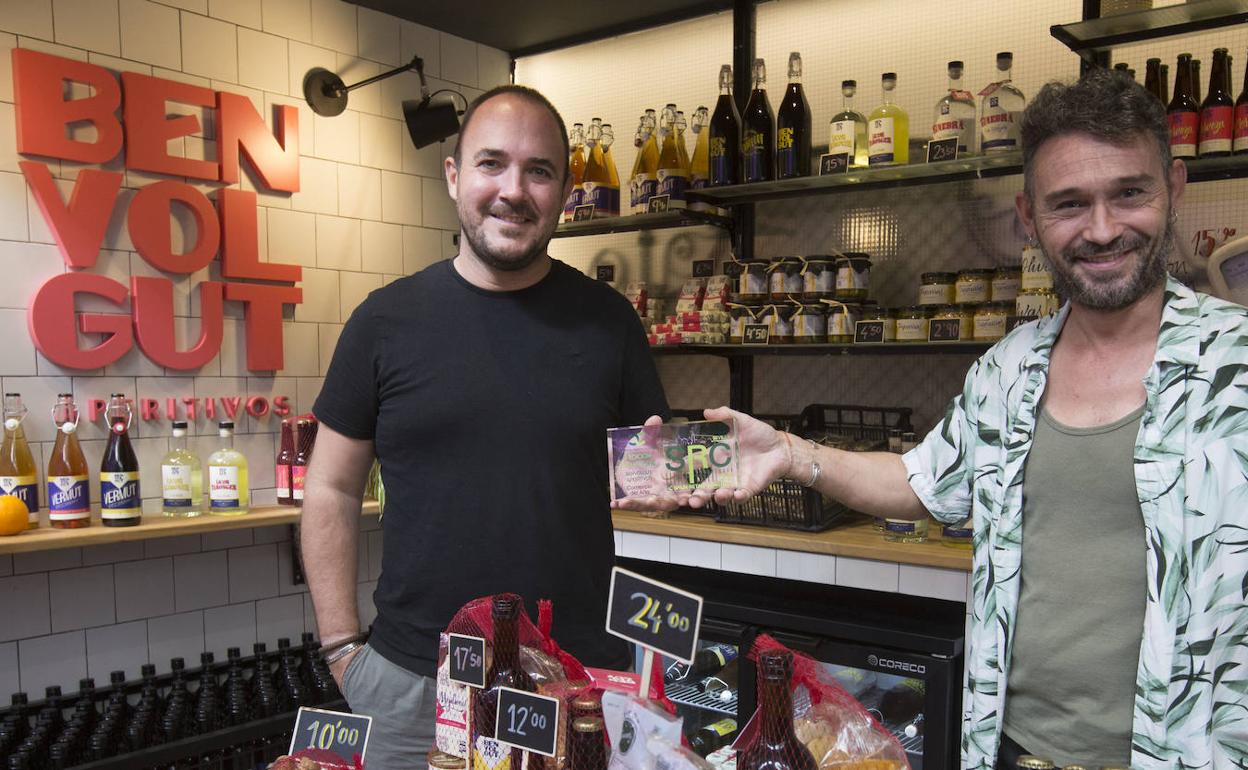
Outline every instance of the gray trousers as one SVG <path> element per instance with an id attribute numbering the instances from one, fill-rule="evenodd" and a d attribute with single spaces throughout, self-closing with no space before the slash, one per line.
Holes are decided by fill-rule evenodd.
<path id="1" fill-rule="evenodd" d="M 434 743 L 435 731 L 436 681 L 430 678 L 415 674 L 387 660 L 370 646 L 366 645 L 353 658 L 343 676 L 343 693 L 353 713 L 370 716 L 372 720 L 365 760 L 368 770 L 426 770 L 427 755 Z"/>

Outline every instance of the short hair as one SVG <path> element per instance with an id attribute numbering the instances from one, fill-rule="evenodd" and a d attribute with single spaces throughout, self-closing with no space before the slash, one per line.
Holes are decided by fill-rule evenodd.
<path id="1" fill-rule="evenodd" d="M 546 109 L 553 118 L 559 129 L 563 150 L 563 159 L 565 163 L 564 177 L 565 181 L 570 173 L 568 164 L 570 153 L 570 143 L 565 123 L 557 110 L 547 97 L 536 90 L 522 85 L 506 84 L 490 89 L 470 102 L 462 117 L 459 132 L 459 139 L 462 140 L 477 110 L 480 106 L 494 97 L 510 94 L 526 99 Z M 456 166 L 460 166 L 461 161 L 460 141 L 458 139 L 453 154 Z"/>
<path id="2" fill-rule="evenodd" d="M 1024 171 L 1024 192 L 1030 200 L 1033 193 L 1033 167 L 1035 156 L 1042 145 L 1051 138 L 1072 133 L 1081 133 L 1117 145 L 1130 144 L 1142 135 L 1154 138 L 1163 168 L 1168 171 L 1172 161 L 1166 107 L 1125 72 L 1097 67 L 1072 84 L 1055 81 L 1047 83 L 1025 109 L 1021 124 Z M 1169 173 L 1163 178 L 1169 187 Z"/>

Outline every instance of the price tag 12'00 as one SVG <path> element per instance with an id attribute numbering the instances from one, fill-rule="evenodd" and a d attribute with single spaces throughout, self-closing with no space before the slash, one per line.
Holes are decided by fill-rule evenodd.
<path id="1" fill-rule="evenodd" d="M 556 754 L 560 703 L 558 699 L 500 686 L 498 701 L 495 735 L 498 742 L 551 757 Z"/>
<path id="2" fill-rule="evenodd" d="M 363 765 L 371 724 L 373 717 L 305 707 L 301 707 L 298 712 L 288 753 L 292 754 L 304 749 L 317 749 L 329 752 L 339 757 L 349 766 Z"/>
<path id="3" fill-rule="evenodd" d="M 657 653 L 691 664 L 696 651 L 703 603 L 702 597 L 615 566 L 613 570 L 608 604 L 607 631 Z"/>
<path id="4" fill-rule="evenodd" d="M 486 669 L 485 664 L 485 640 L 480 637 L 456 634 L 448 634 L 448 649 L 449 679 L 475 688 L 483 688 L 485 684 Z"/>

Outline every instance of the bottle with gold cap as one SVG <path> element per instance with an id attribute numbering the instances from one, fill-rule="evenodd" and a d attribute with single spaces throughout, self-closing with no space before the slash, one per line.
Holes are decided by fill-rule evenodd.
<path id="1" fill-rule="evenodd" d="M 594 117 L 591 122 L 586 139 L 586 158 L 582 184 L 582 196 L 581 205 L 594 204 L 594 218 L 601 218 L 611 216 L 611 193 L 610 178 L 601 144 L 602 136 L 602 122 L 600 118 Z"/>
<path id="2" fill-rule="evenodd" d="M 1027 754 L 1019 756 L 1016 762 L 1016 767 L 1020 770 L 1056 770 L 1056 766 L 1053 761 L 1045 757 Z"/>
<path id="3" fill-rule="evenodd" d="M 685 207 L 685 192 L 688 186 L 687 155 L 682 153 L 683 137 L 679 131 L 676 105 L 669 103 L 663 110 L 659 123 L 661 136 L 659 162 L 657 171 L 658 187 L 657 195 L 668 197 L 667 206 L 670 209 L 681 209 Z"/>
<path id="4" fill-rule="evenodd" d="M 577 206 L 583 202 L 583 179 L 586 164 L 583 149 L 585 138 L 584 126 L 580 123 L 575 123 L 569 135 L 570 154 L 569 161 L 569 172 L 573 181 L 572 191 L 564 206 L 564 221 L 570 221 Z"/>
<path id="5" fill-rule="evenodd" d="M 618 174 L 617 165 L 611 150 L 615 140 L 612 124 L 603 124 L 601 144 L 605 163 L 609 179 L 609 188 L 612 192 L 610 201 L 611 207 L 609 214 L 613 216 L 620 216 L 620 182 Z"/>
<path id="6" fill-rule="evenodd" d="M 635 166 L 633 183 L 636 191 L 634 209 L 635 213 L 644 213 L 647 209 L 651 198 L 658 193 L 659 144 L 656 139 L 656 114 L 654 109 L 647 109 L 644 114 L 640 148 Z"/>

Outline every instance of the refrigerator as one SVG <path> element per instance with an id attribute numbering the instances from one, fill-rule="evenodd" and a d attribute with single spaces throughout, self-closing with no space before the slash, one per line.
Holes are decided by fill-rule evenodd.
<path id="1" fill-rule="evenodd" d="M 618 559 L 621 567 L 703 596 L 704 602 L 698 649 L 712 647 L 729 660 L 723 671 L 684 674 L 678 661 L 655 658 L 667 675 L 667 693 L 685 720 L 684 731 L 690 737 L 708 725 L 720 725 L 702 733 L 713 737 L 724 730 L 724 719 L 733 719 L 739 728 L 747 722 L 757 706 L 755 669 L 744 655 L 759 634 L 769 634 L 793 650 L 809 655 L 863 704 L 900 741 L 914 770 L 950 770 L 959 767 L 965 609 L 963 603 L 631 559 Z M 727 648 L 742 653 L 733 659 Z"/>

